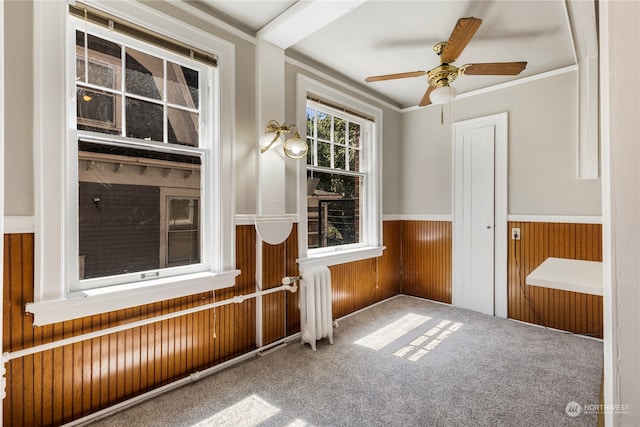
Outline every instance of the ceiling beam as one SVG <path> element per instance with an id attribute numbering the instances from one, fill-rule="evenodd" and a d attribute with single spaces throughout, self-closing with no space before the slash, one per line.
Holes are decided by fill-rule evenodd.
<path id="1" fill-rule="evenodd" d="M 287 48 L 302 40 L 316 31 L 332 22 L 364 3 L 367 0 L 331 1 L 311 0 L 309 1 L 298 1 L 258 31 L 257 37 L 262 39 L 283 49 Z"/>

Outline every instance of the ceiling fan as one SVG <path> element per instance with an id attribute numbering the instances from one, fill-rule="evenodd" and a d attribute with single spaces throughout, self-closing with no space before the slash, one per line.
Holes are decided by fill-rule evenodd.
<path id="1" fill-rule="evenodd" d="M 413 77 L 427 76 L 429 85 L 419 104 L 420 107 L 432 104 L 443 104 L 452 100 L 458 92 L 449 84 L 461 75 L 517 75 L 525 69 L 527 62 L 481 63 L 472 63 L 457 67 L 451 64 L 457 59 L 470 41 L 482 23 L 481 19 L 470 17 L 459 19 L 456 24 L 447 42 L 436 43 L 433 47 L 434 52 L 440 56 L 441 65 L 427 71 L 418 71 L 374 76 L 366 77 L 365 82 L 372 82 Z"/>

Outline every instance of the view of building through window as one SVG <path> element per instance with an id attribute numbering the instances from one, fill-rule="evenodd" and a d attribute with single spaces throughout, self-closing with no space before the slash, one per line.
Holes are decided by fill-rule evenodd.
<path id="1" fill-rule="evenodd" d="M 84 31 L 76 31 L 76 74 L 78 149 L 78 233 L 79 279 L 93 279 L 201 263 L 201 170 L 204 157 L 200 145 L 200 64 L 189 67 L 159 55 L 143 52 L 137 43 L 133 49 L 123 36 L 114 36 L 118 41 L 108 40 Z M 107 138 L 91 138 L 96 132 Z"/>
<path id="2" fill-rule="evenodd" d="M 361 171 L 362 125 L 347 119 L 314 104 L 306 109 L 308 154 L 307 159 L 307 198 L 308 220 L 308 248 L 318 248 L 359 243 L 361 232 L 361 188 L 366 175 Z"/>

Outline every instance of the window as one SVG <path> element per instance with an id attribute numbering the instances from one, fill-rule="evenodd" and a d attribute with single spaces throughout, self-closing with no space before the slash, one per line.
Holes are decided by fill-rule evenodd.
<path id="1" fill-rule="evenodd" d="M 160 194 L 161 227 L 160 232 L 160 256 L 159 263 L 161 268 L 192 264 L 200 260 L 200 192 L 196 190 L 182 190 L 170 188 L 163 188 Z"/>
<path id="2" fill-rule="evenodd" d="M 109 14 L 92 8 L 90 19 L 79 19 L 78 11 L 85 6 L 70 6 L 65 2 L 35 2 L 34 6 L 35 38 L 34 42 L 36 110 L 36 193 L 35 302 L 26 306 L 37 326 L 232 286 L 239 272 L 235 269 L 234 240 L 233 164 L 234 46 L 151 9 L 143 3 L 111 4 Z M 158 37 L 145 28 L 163 28 L 163 37 Z"/>
<path id="3" fill-rule="evenodd" d="M 361 147 L 366 136 L 363 132 L 368 126 L 365 120 L 352 117 L 312 101 L 308 101 L 306 112 L 307 141 L 309 148 L 307 159 L 307 199 L 308 245 L 309 249 L 360 243 L 361 229 L 360 213 L 362 209 L 361 189 L 366 179 L 366 175 L 361 169 Z"/>
<path id="4" fill-rule="evenodd" d="M 207 210 L 207 201 L 199 203 L 206 191 L 202 171 L 210 167 L 207 161 L 212 147 L 203 128 L 211 112 L 203 95 L 208 88 L 213 67 L 105 29 L 80 21 L 75 32 L 76 119 L 78 168 L 77 251 L 83 267 L 68 270 L 79 277 L 69 277 L 70 290 L 80 290 L 207 270 L 208 239 L 202 239 L 200 219 L 211 215 Z M 193 194 L 188 198 L 178 196 L 186 192 Z M 68 242 L 73 249 L 76 242 Z"/>
<path id="5" fill-rule="evenodd" d="M 306 136 L 309 149 L 306 166 L 300 174 L 299 212 L 306 212 L 306 220 L 299 223 L 298 228 L 301 257 L 299 261 L 301 268 L 316 265 L 331 265 L 379 256 L 384 249 L 381 245 L 382 237 L 381 217 L 379 136 L 378 125 L 382 120 L 382 114 L 380 110 L 299 74 L 297 99 L 299 122 L 306 121 Z"/>

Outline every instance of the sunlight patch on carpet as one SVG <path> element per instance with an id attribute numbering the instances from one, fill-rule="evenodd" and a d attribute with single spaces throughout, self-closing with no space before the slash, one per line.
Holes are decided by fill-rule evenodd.
<path id="1" fill-rule="evenodd" d="M 379 350 L 395 341 L 421 325 L 431 319 L 430 317 L 418 315 L 413 313 L 409 313 L 401 318 L 356 341 L 354 343 L 375 350 Z"/>
<path id="2" fill-rule="evenodd" d="M 397 357 L 404 358 L 410 361 L 415 362 L 419 360 L 433 350 L 451 335 L 451 334 L 460 329 L 463 324 L 459 322 L 453 323 L 452 325 L 445 329 L 444 328 L 453 322 L 446 320 L 444 320 L 407 345 L 402 347 L 392 354 Z"/>
<path id="3" fill-rule="evenodd" d="M 195 427 L 226 426 L 233 427 L 242 425 L 248 427 L 256 426 L 278 413 L 280 409 L 270 404 L 256 395 L 251 395 L 237 403 L 192 426 Z"/>
<path id="4" fill-rule="evenodd" d="M 296 419 L 290 423 L 285 426 L 287 427 L 309 427 L 312 425 L 305 421 L 298 419 Z"/>

